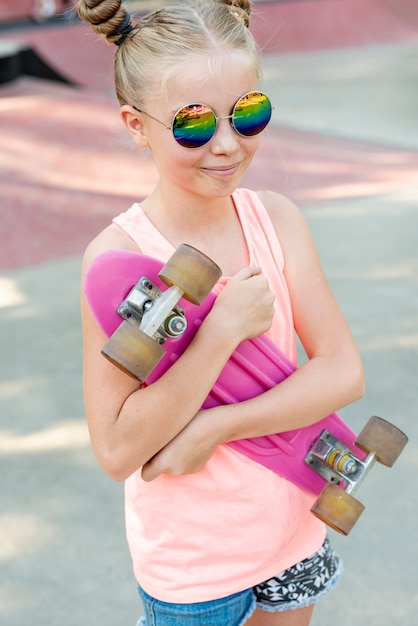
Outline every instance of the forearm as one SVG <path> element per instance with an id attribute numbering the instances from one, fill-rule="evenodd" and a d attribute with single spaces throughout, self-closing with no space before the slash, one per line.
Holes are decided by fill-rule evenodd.
<path id="1" fill-rule="evenodd" d="M 310 361 L 277 386 L 255 398 L 235 404 L 223 405 L 199 412 L 174 439 L 149 462 L 143 467 L 142 475 L 145 480 L 150 481 L 162 474 L 178 475 L 198 472 L 210 458 L 219 445 L 230 441 L 267 435 L 305 427 L 317 421 L 358 398 L 363 393 L 363 378 L 360 360 L 355 358 L 351 364 L 346 363 L 341 372 L 337 373 L 338 364 L 329 359 L 318 358 Z"/>
<path id="2" fill-rule="evenodd" d="M 144 464 L 177 435 L 196 415 L 235 347 L 235 343 L 232 337 L 215 333 L 210 319 L 207 319 L 186 351 L 159 380 L 147 387 L 134 390 L 124 401 L 120 409 L 113 419 L 107 419 L 106 432 L 100 432 L 100 440 L 97 446 L 100 463 L 107 473 L 117 480 L 123 480 Z"/>
<path id="3" fill-rule="evenodd" d="M 360 398 L 364 392 L 364 382 L 363 369 L 359 358 L 354 354 L 350 360 L 342 363 L 340 359 L 317 357 L 307 362 L 280 384 L 259 396 L 244 402 L 219 407 L 214 410 L 206 427 L 215 431 L 217 437 L 223 442 L 283 432 L 308 426 Z"/>

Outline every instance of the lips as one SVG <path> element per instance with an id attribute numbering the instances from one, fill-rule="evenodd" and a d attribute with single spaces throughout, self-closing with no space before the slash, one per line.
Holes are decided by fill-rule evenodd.
<path id="1" fill-rule="evenodd" d="M 231 176 L 237 173 L 240 167 L 240 163 L 233 163 L 235 164 L 219 166 L 221 165 L 210 167 L 205 167 L 201 169 L 211 175 L 222 177 Z"/>

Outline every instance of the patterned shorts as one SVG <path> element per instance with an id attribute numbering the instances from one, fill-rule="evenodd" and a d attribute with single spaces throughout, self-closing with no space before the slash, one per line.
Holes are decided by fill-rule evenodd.
<path id="1" fill-rule="evenodd" d="M 334 587 L 340 578 L 342 567 L 339 557 L 332 548 L 327 539 L 318 552 L 280 574 L 257 586 L 216 600 L 186 604 L 173 604 L 160 601 L 150 596 L 138 586 L 145 614 L 139 621 L 137 626 L 177 626 L 181 625 L 196 626 L 224 626 L 228 625 L 243 626 L 256 608 L 268 612 L 277 612 L 301 608 L 314 603 Z"/>
<path id="2" fill-rule="evenodd" d="M 342 574 L 342 561 L 331 545 L 327 538 L 318 552 L 286 570 L 280 574 L 254 587 L 253 591 L 256 597 L 256 608 L 268 612 L 278 612 L 305 607 L 316 602 L 337 584 Z"/>

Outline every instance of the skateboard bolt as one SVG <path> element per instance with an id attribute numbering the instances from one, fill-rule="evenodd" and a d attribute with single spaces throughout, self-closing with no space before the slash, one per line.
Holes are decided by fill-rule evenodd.
<path id="1" fill-rule="evenodd" d="M 341 451 L 337 449 L 333 449 L 327 458 L 328 464 L 340 473 L 348 475 L 355 473 L 357 466 L 356 461 L 348 454 Z"/>
<path id="2" fill-rule="evenodd" d="M 165 327 L 168 334 L 172 336 L 179 336 L 185 331 L 186 327 L 186 320 L 180 316 L 175 315 L 167 319 Z"/>
<path id="3" fill-rule="evenodd" d="M 347 458 L 342 461 L 341 465 L 342 467 L 341 471 L 346 474 L 349 475 L 355 473 L 357 466 L 357 465 L 354 459 L 350 458 Z"/>
<path id="4" fill-rule="evenodd" d="M 338 451 L 335 451 L 334 455 L 330 458 L 332 466 L 341 473 L 348 475 L 353 474 L 356 470 L 356 462 L 352 457 L 347 454 L 342 453 L 338 453 Z"/>
<path id="5" fill-rule="evenodd" d="M 125 319 L 129 319 L 131 317 L 131 313 L 128 307 L 123 305 L 119 307 L 118 311 L 119 315 Z"/>
<path id="6" fill-rule="evenodd" d="M 148 279 L 144 278 L 139 282 L 141 282 L 141 286 L 146 289 L 150 291 L 151 291 L 153 286 L 151 282 Z"/>

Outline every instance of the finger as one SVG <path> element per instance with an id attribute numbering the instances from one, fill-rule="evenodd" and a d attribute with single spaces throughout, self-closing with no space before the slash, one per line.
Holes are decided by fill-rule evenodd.
<path id="1" fill-rule="evenodd" d="M 251 266 L 246 266 L 238 271 L 235 275 L 235 279 L 236 278 L 243 280 L 259 275 L 261 273 L 261 269 L 259 267 Z"/>
<path id="2" fill-rule="evenodd" d="M 160 475 L 160 471 L 158 471 L 158 470 L 155 463 L 154 464 L 152 459 L 149 461 L 142 467 L 141 474 L 142 479 L 146 482 L 150 482 L 156 478 Z"/>

